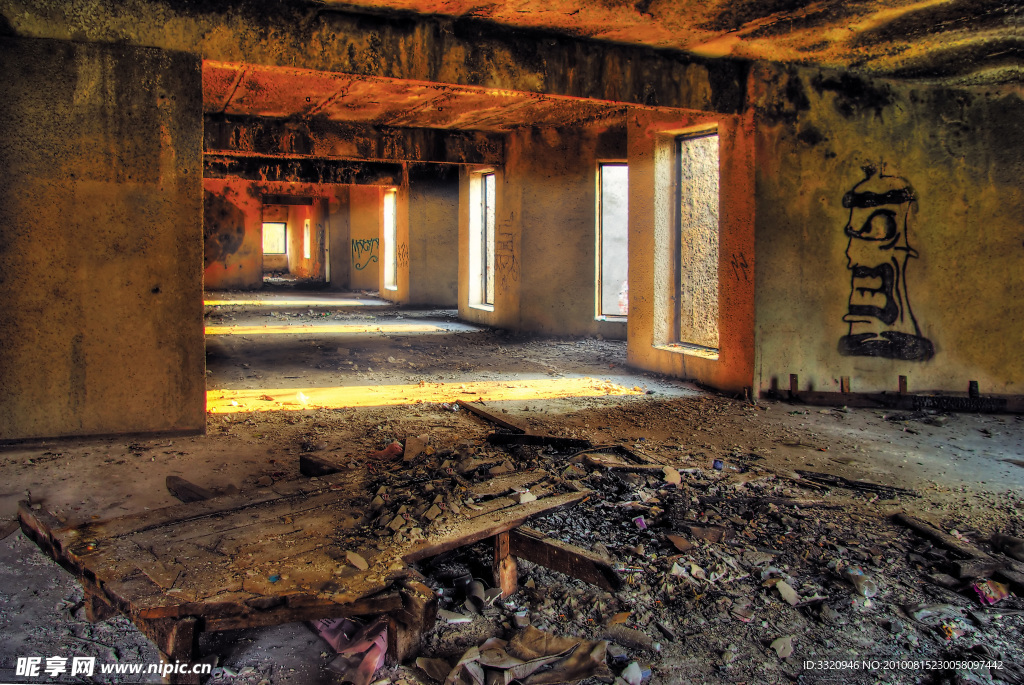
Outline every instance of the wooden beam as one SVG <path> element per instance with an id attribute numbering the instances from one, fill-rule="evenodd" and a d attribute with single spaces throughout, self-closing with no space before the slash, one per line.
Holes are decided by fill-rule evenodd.
<path id="1" fill-rule="evenodd" d="M 610 592 L 618 591 L 622 586 L 622 580 L 609 561 L 585 549 L 546 536 L 538 531 L 524 527 L 509 532 L 509 553 L 515 557 L 524 559 L 584 581 Z"/>
<path id="2" fill-rule="evenodd" d="M 503 532 L 494 537 L 493 581 L 496 587 L 501 589 L 503 598 L 509 597 L 518 590 L 518 571 L 516 559 L 510 552 L 510 532 Z"/>
<path id="3" fill-rule="evenodd" d="M 551 447 L 560 451 L 573 451 L 592 447 L 592 443 L 588 440 L 553 436 L 526 434 L 493 433 L 487 436 L 487 440 L 490 444 L 499 445 L 527 445 Z"/>
<path id="4" fill-rule="evenodd" d="M 457 404 L 468 411 L 491 423 L 507 429 L 517 434 L 525 434 L 526 430 L 520 426 L 483 409 L 479 404 L 467 402 L 463 400 L 458 400 Z"/>
<path id="5" fill-rule="evenodd" d="M 504 164 L 504 135 L 479 131 L 456 131 L 443 129 L 392 127 L 353 123 L 344 123 L 321 119 L 288 119 L 215 115 L 207 113 L 204 117 L 204 153 L 223 155 L 253 155 L 332 160 L 393 161 L 451 164 L 500 165 Z"/>
<path id="6" fill-rule="evenodd" d="M 510 507 L 461 522 L 454 530 L 441 536 L 429 538 L 413 548 L 403 556 L 403 560 L 410 563 L 434 556 L 491 537 L 518 527 L 531 517 L 577 504 L 590 496 L 591 490 L 551 496 L 531 502 Z"/>

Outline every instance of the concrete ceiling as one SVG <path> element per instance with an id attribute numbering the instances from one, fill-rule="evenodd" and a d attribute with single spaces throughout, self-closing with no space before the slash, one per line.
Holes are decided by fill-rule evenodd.
<path id="1" fill-rule="evenodd" d="M 1021 82 L 1024 51 L 1024 11 L 1019 0 L 363 0 L 355 4 L 326 0 L 327 7 L 479 18 L 510 26 L 545 30 L 580 37 L 674 49 L 711 57 L 728 56 L 852 69 L 876 75 L 945 81 L 963 84 Z"/>
<path id="2" fill-rule="evenodd" d="M 321 118 L 340 123 L 361 123 L 381 126 L 459 130 L 505 131 L 524 126 L 550 127 L 559 126 L 581 126 L 601 121 L 615 122 L 624 115 L 626 107 L 603 102 L 519 92 L 426 83 L 287 68 L 230 64 L 204 60 L 203 67 L 204 111 L 209 114 L 298 119 Z"/>

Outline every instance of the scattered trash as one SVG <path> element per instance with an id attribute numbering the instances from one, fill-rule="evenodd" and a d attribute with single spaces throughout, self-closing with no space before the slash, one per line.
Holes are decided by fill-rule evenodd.
<path id="1" fill-rule="evenodd" d="M 380 617 L 365 625 L 345 618 L 321 619 L 311 624 L 314 630 L 338 653 L 337 657 L 328 664 L 329 669 L 341 675 L 343 680 L 349 681 L 354 685 L 369 685 L 374 673 L 383 665 L 387 650 L 387 617 Z"/>
<path id="2" fill-rule="evenodd" d="M 876 596 L 878 592 L 878 586 L 874 579 L 864 573 L 864 571 L 858 567 L 849 566 L 843 570 L 843 576 L 853 585 L 856 590 L 862 597 L 869 598 Z"/>
<path id="3" fill-rule="evenodd" d="M 982 604 L 987 605 L 993 605 L 1000 601 L 1005 599 L 1010 596 L 1009 589 L 1005 584 L 990 580 L 983 580 L 972 583 L 972 587 L 977 594 Z"/>
<path id="4" fill-rule="evenodd" d="M 796 606 L 800 602 L 800 598 L 796 591 L 784 581 L 780 580 L 775 584 L 775 588 L 783 600 L 792 606 Z"/>
<path id="5" fill-rule="evenodd" d="M 935 604 L 919 604 L 906 607 L 907 613 L 914 620 L 927 625 L 933 625 L 939 623 L 942 619 L 956 616 L 959 612 L 958 608 L 949 604 L 937 603 Z"/>
<path id="6" fill-rule="evenodd" d="M 642 530 L 646 530 L 647 526 L 646 522 L 643 516 L 639 516 L 632 519 L 632 521 L 636 526 L 638 528 Z"/>

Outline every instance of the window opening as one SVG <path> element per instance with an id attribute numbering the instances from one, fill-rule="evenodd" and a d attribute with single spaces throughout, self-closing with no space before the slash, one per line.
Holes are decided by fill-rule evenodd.
<path id="1" fill-rule="evenodd" d="M 287 254 L 286 243 L 286 222 L 264 222 L 262 238 L 263 246 L 263 253 L 266 255 L 283 255 Z"/>
<path id="2" fill-rule="evenodd" d="M 598 254 L 597 297 L 598 303 L 597 312 L 599 317 L 625 317 L 628 313 L 628 166 L 624 163 L 600 163 L 599 168 L 597 250 Z"/>
<path id="3" fill-rule="evenodd" d="M 398 270 L 397 257 L 397 214 L 396 191 L 392 189 L 385 191 L 383 199 L 383 228 L 384 244 L 385 288 L 397 291 L 397 274 Z"/>

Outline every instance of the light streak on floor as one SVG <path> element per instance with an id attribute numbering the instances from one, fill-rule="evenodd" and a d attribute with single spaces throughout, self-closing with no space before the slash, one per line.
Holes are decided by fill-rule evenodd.
<path id="1" fill-rule="evenodd" d="M 211 390 L 207 392 L 207 411 L 214 414 L 260 411 L 294 411 L 323 408 L 346 408 L 428 403 L 453 402 L 457 400 L 493 402 L 507 400 L 539 400 L 572 397 L 589 397 L 643 395 L 644 391 L 638 387 L 628 388 L 608 380 L 585 377 L 577 378 L 543 379 L 516 381 L 486 381 L 455 383 L 426 383 L 407 385 L 392 385 L 308 388 L 279 388 Z"/>

